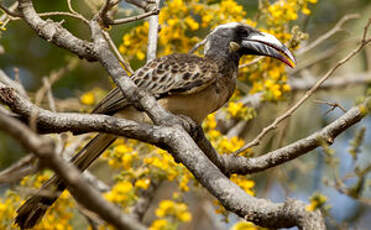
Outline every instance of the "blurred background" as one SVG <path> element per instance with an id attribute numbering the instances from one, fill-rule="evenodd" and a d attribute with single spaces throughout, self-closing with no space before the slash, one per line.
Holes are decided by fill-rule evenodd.
<path id="1" fill-rule="evenodd" d="M 310 198 L 321 200 L 321 195 L 325 196 L 327 200 L 323 207 L 328 213 L 327 223 L 330 229 L 370 229 L 371 207 L 371 177 L 366 173 L 360 177 L 354 173 L 371 166 L 371 118 L 367 117 L 359 123 L 339 136 L 327 152 L 319 148 L 295 160 L 262 173 L 255 174 L 250 177 L 256 184 L 254 189 L 256 196 L 269 199 L 275 202 L 282 202 L 289 198 L 295 198 L 311 203 Z M 80 60 L 69 53 L 41 39 L 22 21 L 18 20 L 8 24 L 0 36 L 0 68 L 13 79 L 17 74 L 28 92 L 33 95 L 42 84 L 42 78 L 66 66 L 71 68 L 53 86 L 53 93 L 57 102 L 59 111 L 89 111 L 90 107 L 81 103 L 80 98 L 83 93 L 98 87 L 105 92 L 113 86 L 104 70 L 99 64 Z M 342 30 L 303 55 L 298 56 L 298 70 L 288 70 L 289 83 L 298 84 L 303 79 L 320 77 L 339 60 L 357 45 L 367 18 L 371 16 L 371 0 L 319 0 L 317 4 L 310 5 L 311 15 L 302 15 L 295 21 L 290 23 L 300 26 L 301 30 L 309 35 L 309 39 L 302 44 L 309 43 L 329 31 L 344 15 L 356 13 L 360 15 L 359 19 L 347 21 Z M 357 56 L 334 73 L 335 77 L 353 78 L 364 76 L 369 79 L 355 84 L 345 84 L 320 90 L 289 119 L 284 121 L 279 127 L 268 135 L 260 146 L 253 151 L 258 154 L 262 154 L 278 148 L 313 133 L 333 121 L 344 113 L 340 108 L 329 111 L 332 107 L 322 102 L 337 103 L 346 109 L 350 108 L 365 94 L 371 83 L 371 48 L 369 45 Z M 212 200 L 205 190 L 198 193 L 187 193 L 185 198 L 194 216 L 192 223 L 182 225 L 180 229 L 228 229 L 239 219 L 233 215 L 229 215 L 229 223 L 225 222 L 223 216 L 214 212 L 215 207 L 207 201 Z M 244 140 L 252 140 L 262 128 L 269 124 L 291 104 L 299 99 L 305 91 L 293 88 L 284 100 L 277 102 L 266 102 L 257 109 L 258 115 L 255 119 L 247 121 L 241 134 Z M 0 171 L 27 154 L 16 141 L 0 131 Z M 63 25 L 77 36 L 89 39 L 89 30 L 85 25 L 71 18 L 55 16 L 56 21 L 64 20 Z M 38 12 L 68 11 L 65 1 L 56 1 L 38 0 L 35 4 Z M 123 42 L 122 36 L 142 22 L 135 22 L 114 27 L 109 31 L 117 47 Z M 237 0 L 247 13 L 247 17 L 253 18 L 258 10 L 258 1 L 249 1 Z M 159 201 L 170 194 L 175 185 L 166 181 L 156 193 L 155 201 Z M 359 146 L 359 152 L 355 157 L 350 154 L 351 143 L 364 127 L 363 144 Z M 76 10 L 87 16 L 92 15 L 92 10 L 88 8 L 85 0 L 74 4 Z M 131 15 L 139 10 L 123 2 L 121 15 Z M 132 68 L 137 68 L 144 64 L 144 60 L 135 59 L 131 61 Z M 0 197 L 8 189 L 10 185 L 0 185 Z M 1 1 L 5 5 L 11 5 L 13 1 Z M 349 194 L 344 194 L 344 189 L 348 189 Z M 336 178 L 343 182 L 336 184 Z M 205 36 L 206 31 L 199 36 Z"/>

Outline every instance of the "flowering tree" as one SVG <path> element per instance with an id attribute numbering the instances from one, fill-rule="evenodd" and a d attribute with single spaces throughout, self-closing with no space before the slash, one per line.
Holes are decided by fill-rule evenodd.
<path id="1" fill-rule="evenodd" d="M 263 229 L 258 226 L 274 228 L 297 226 L 302 229 L 325 229 L 323 217 L 319 209 L 326 199 L 320 195 L 314 195 L 310 204 L 295 200 L 288 200 L 283 203 L 274 203 L 268 200 L 255 198 L 254 183 L 250 175 L 292 160 L 320 146 L 326 149 L 336 136 L 366 116 L 370 108 L 370 97 L 365 97 L 361 103 L 321 130 L 307 137 L 269 153 L 257 156 L 253 147 L 258 145 L 267 133 L 288 117 L 311 96 L 334 71 L 360 51 L 371 40 L 367 36 L 368 23 L 358 46 L 318 81 L 306 87 L 310 90 L 249 143 L 240 136 L 249 121 L 258 119 L 258 106 L 264 103 L 285 101 L 290 93 L 297 85 L 288 83 L 288 73 L 283 64 L 273 59 L 247 57 L 241 61 L 239 77 L 239 87 L 228 104 L 221 110 L 208 116 L 201 129 L 193 130 L 183 126 L 183 122 L 170 122 L 162 117 L 172 117 L 174 121 L 179 121 L 176 116 L 169 114 L 158 106 L 153 97 L 137 89 L 128 76 L 133 73 L 132 66 L 139 66 L 156 55 L 161 56 L 178 52 L 202 55 L 203 40 L 209 31 L 220 24 L 236 21 L 247 24 L 272 34 L 300 55 L 313 44 L 301 45 L 309 36 L 292 24 L 301 15 L 310 15 L 310 6 L 318 0 L 294 0 L 260 1 L 256 14 L 249 18 L 245 8 L 233 0 L 212 1 L 206 0 L 172 0 L 161 2 L 129 0 L 124 5 L 119 1 L 86 1 L 89 17 L 81 14 L 72 6 L 71 0 L 67 0 L 68 11 L 36 12 L 31 0 L 19 0 L 9 7 L 1 6 L 4 13 L 1 18 L 3 29 L 11 27 L 13 21 L 20 20 L 25 22 L 43 39 L 67 50 L 85 60 L 100 63 L 125 95 L 154 117 L 154 125 L 146 125 L 102 115 L 73 114 L 60 112 L 51 92 L 51 85 L 82 62 L 71 58 L 70 64 L 46 78 L 35 96 L 28 96 L 20 83 L 9 79 L 4 73 L 0 73 L 0 100 L 5 106 L 0 107 L 0 128 L 10 135 L 18 138 L 23 146 L 38 157 L 28 156 L 2 172 L 1 177 L 20 185 L 21 189 L 9 188 L 0 201 L 0 225 L 2 229 L 14 228 L 13 221 L 16 211 L 24 199 L 50 177 L 54 170 L 69 185 L 69 189 L 77 203 L 66 190 L 35 229 L 74 229 L 81 221 L 81 216 L 85 217 L 90 229 L 138 229 L 165 230 L 176 229 L 184 223 L 190 222 L 194 217 L 185 199 L 186 192 L 196 192 L 205 189 L 213 195 L 215 211 L 226 218 L 231 211 L 245 220 L 235 224 L 234 229 Z M 88 172 L 82 175 L 62 157 L 68 158 L 88 139 L 89 135 L 75 137 L 64 133 L 68 131 L 77 132 L 105 132 L 123 136 L 107 149 L 100 160 L 108 163 L 110 179 L 101 181 Z M 56 16 L 72 17 L 90 28 L 92 41 L 83 40 L 70 33 L 62 24 L 52 20 Z M 80 97 L 79 103 L 86 110 L 91 109 L 105 94 L 104 89 L 95 88 Z M 117 48 L 109 35 L 113 26 L 138 21 L 124 33 L 120 44 Z M 154 195 L 167 180 L 177 185 L 171 195 L 157 202 L 153 201 Z M 121 18 L 123 10 L 129 3 L 145 11 L 135 16 Z M 145 222 L 144 217 L 154 205 L 153 217 L 150 222 Z M 40 108 L 43 100 L 48 101 L 50 111 Z M 36 130 L 41 133 L 49 133 L 51 139 L 37 134 Z M 339 26 L 346 21 L 355 17 L 350 15 Z M 128 13 L 137 14 L 136 8 Z"/>

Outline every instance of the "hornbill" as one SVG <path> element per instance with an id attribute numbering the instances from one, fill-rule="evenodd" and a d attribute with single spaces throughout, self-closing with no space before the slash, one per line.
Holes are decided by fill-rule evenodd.
<path id="1" fill-rule="evenodd" d="M 244 55 L 257 55 L 273 57 L 294 68 L 295 59 L 290 50 L 273 36 L 259 31 L 249 26 L 239 23 L 228 23 L 217 27 L 208 35 L 204 50 L 204 58 L 189 54 L 174 54 L 155 59 L 146 64 L 135 72 L 131 78 L 138 87 L 146 90 L 155 96 L 159 104 L 173 114 L 186 115 L 200 125 L 206 116 L 220 108 L 227 102 L 234 92 L 240 57 Z M 53 197 L 45 196 L 45 192 L 37 193 L 27 200 L 17 211 L 16 223 L 23 229 L 31 228 L 38 223 L 48 208 L 59 196 L 66 186 L 56 174 L 43 185 L 40 191 L 50 191 L 57 194 Z M 150 122 L 149 117 L 143 112 L 136 109 L 122 94 L 119 88 L 114 88 L 95 108 L 92 113 L 99 114 L 107 114 L 142 122 Z M 111 134 L 98 134 L 80 151 L 72 158 L 71 162 L 83 172 L 117 137 Z"/>

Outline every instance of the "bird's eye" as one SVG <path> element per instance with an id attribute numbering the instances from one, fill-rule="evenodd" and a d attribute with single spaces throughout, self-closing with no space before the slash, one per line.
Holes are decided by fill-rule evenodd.
<path id="1" fill-rule="evenodd" d="M 238 30 L 238 35 L 241 37 L 248 37 L 248 31 L 242 28 Z"/>

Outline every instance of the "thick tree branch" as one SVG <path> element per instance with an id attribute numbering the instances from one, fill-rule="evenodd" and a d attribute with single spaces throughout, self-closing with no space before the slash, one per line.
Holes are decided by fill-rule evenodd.
<path id="1" fill-rule="evenodd" d="M 15 90 L 0 83 L 0 102 L 9 106 L 15 113 L 22 115 L 23 119 L 28 120 L 35 111 L 37 113 L 37 117 L 35 120 L 39 132 L 46 133 L 59 133 L 69 131 L 81 133 L 82 132 L 95 132 L 93 131 L 105 132 L 140 140 L 146 140 L 152 143 L 160 142 L 156 137 L 150 138 L 160 127 L 154 126 L 147 124 L 141 124 L 133 121 L 117 118 L 110 116 L 104 115 L 68 113 L 54 113 L 40 108 L 32 104 L 32 103 L 16 94 Z"/>
<path id="2" fill-rule="evenodd" d="M 31 131 L 28 127 L 16 120 L 1 113 L 0 114 L 0 128 L 16 139 L 27 149 L 31 151 L 40 158 L 40 160 L 52 168 L 69 186 L 69 190 L 79 202 L 89 209 L 99 214 L 102 219 L 112 224 L 119 229 L 131 229 L 135 230 L 140 229 L 145 229 L 145 227 L 129 217 L 121 213 L 120 209 L 105 200 L 98 191 L 97 191 L 82 179 L 80 171 L 70 164 L 66 163 L 55 151 L 54 143 L 48 138 L 39 136 Z"/>
<path id="3" fill-rule="evenodd" d="M 103 115 L 83 115 L 63 113 L 53 113 L 39 108 L 37 122 L 44 128 L 56 132 L 67 131 L 68 129 L 75 130 L 107 132 L 130 137 L 145 141 L 166 149 L 173 155 L 176 161 L 181 162 L 195 175 L 196 179 L 216 197 L 223 205 L 226 209 L 231 211 L 242 217 L 259 225 L 269 227 L 280 227 L 301 226 L 302 228 L 315 230 L 324 228 L 323 220 L 319 212 L 306 212 L 304 203 L 290 200 L 284 203 L 276 204 L 269 201 L 252 197 L 247 194 L 239 187 L 228 179 L 204 154 L 195 143 L 191 137 L 179 126 L 169 126 L 165 127 L 142 124 L 138 125 L 138 123 Z M 34 105 L 18 96 L 15 91 L 7 87 L 0 86 L 0 101 L 10 106 L 12 110 L 28 117 L 35 108 Z"/>
<path id="4" fill-rule="evenodd" d="M 322 145 L 323 143 L 332 144 L 337 136 L 358 122 L 367 115 L 367 111 L 370 111 L 371 107 L 371 99 L 369 96 L 362 104 L 354 107 L 342 116 L 325 127 L 321 130 L 307 137 L 274 151 L 268 153 L 261 156 L 252 158 L 238 157 L 226 155 L 224 160 L 226 164 L 227 171 L 231 173 L 248 174 L 260 172 L 292 160 Z"/>

